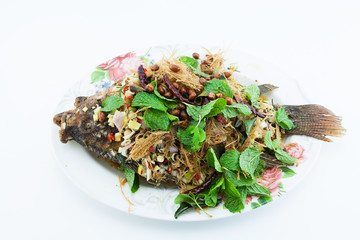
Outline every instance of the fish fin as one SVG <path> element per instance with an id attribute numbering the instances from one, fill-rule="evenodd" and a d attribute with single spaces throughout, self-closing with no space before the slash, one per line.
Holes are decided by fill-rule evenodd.
<path id="1" fill-rule="evenodd" d="M 337 116 L 330 110 L 320 105 L 312 104 L 307 105 L 284 105 L 285 109 L 289 117 L 293 121 L 295 128 L 290 130 L 286 130 L 286 135 L 304 135 L 312 137 L 324 141 L 330 142 L 333 141 L 326 136 L 336 137 L 340 137 L 344 135 L 347 130 L 341 126 L 341 117 Z"/>
<path id="2" fill-rule="evenodd" d="M 260 95 L 263 95 L 268 93 L 277 88 L 279 87 L 269 84 L 263 84 L 258 86 L 260 90 Z"/>

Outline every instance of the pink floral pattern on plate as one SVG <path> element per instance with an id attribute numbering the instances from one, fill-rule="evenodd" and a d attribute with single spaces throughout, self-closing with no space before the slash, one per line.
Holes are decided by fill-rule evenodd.
<path id="1" fill-rule="evenodd" d="M 111 80 L 116 82 L 117 81 L 123 80 L 126 76 L 126 74 L 131 74 L 129 73 L 135 72 L 139 65 L 144 64 L 144 63 L 140 57 L 137 57 L 135 53 L 130 52 L 123 55 L 121 55 L 101 64 L 97 67 L 103 70 L 108 70 L 108 73 Z"/>

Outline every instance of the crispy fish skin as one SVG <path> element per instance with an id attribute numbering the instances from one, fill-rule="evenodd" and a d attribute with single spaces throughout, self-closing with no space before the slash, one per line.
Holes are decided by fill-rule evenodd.
<path id="1" fill-rule="evenodd" d="M 330 110 L 320 105 L 314 104 L 309 104 L 307 105 L 284 105 L 287 114 L 289 118 L 294 122 L 295 128 L 290 130 L 285 130 L 285 135 L 303 135 L 312 137 L 324 141 L 329 142 L 333 141 L 327 137 L 341 137 L 345 134 L 346 130 L 345 128 L 341 126 L 341 117 L 337 116 Z"/>
<path id="2" fill-rule="evenodd" d="M 60 141 L 66 143 L 71 140 L 75 141 L 91 152 L 95 153 L 99 156 L 120 165 L 124 160 L 123 156 L 117 152 L 119 146 L 119 142 L 110 142 L 108 136 L 110 134 L 114 135 L 117 131 L 117 129 L 106 124 L 94 121 L 93 117 L 95 105 L 101 106 L 101 104 L 107 97 L 118 94 L 118 90 L 116 92 L 113 86 L 106 90 L 98 93 L 90 97 L 77 97 L 74 104 L 76 108 L 72 110 L 60 113 L 54 116 L 53 122 L 60 127 L 59 133 Z M 133 161 L 127 161 L 128 166 L 137 171 L 138 164 Z M 87 107 L 87 111 L 83 110 Z"/>
<path id="3" fill-rule="evenodd" d="M 100 105 L 108 97 L 114 95 L 119 95 L 115 85 L 108 89 L 89 97 L 77 97 L 74 104 L 76 108 L 75 109 L 60 113 L 55 115 L 53 119 L 54 123 L 60 127 L 59 133 L 60 141 L 63 143 L 73 140 L 81 145 L 90 152 L 95 153 L 96 155 L 104 160 L 110 161 L 118 167 L 124 165 L 130 168 L 136 172 L 138 171 L 139 164 L 138 162 L 123 156 L 117 152 L 120 146 L 120 142 L 110 141 L 108 137 L 110 133 L 113 135 L 119 131 L 116 127 L 112 127 L 104 122 L 103 123 L 94 121 L 93 117 L 94 111 L 94 106 Z M 165 179 L 161 179 L 162 183 L 171 184 L 175 183 L 176 178 L 168 174 Z M 149 181 L 150 183 L 157 184 L 157 183 Z M 82 110 L 86 107 L 87 111 Z"/>

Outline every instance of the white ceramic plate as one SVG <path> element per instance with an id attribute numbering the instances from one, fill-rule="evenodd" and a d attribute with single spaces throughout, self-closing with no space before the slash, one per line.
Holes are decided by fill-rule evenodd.
<path id="1" fill-rule="evenodd" d="M 121 173 L 110 167 L 106 163 L 95 158 L 74 141 L 63 145 L 59 140 L 58 133 L 58 127 L 54 125 L 51 137 L 56 158 L 66 174 L 79 188 L 91 197 L 105 204 L 128 213 L 129 205 L 120 191 L 118 177 Z M 256 82 L 257 84 L 270 83 L 280 87 L 271 94 L 275 104 L 304 104 L 308 103 L 297 82 L 273 66 L 260 59 L 234 49 L 226 49 L 226 65 L 237 62 L 240 72 L 236 74 L 236 78 L 245 85 Z M 134 205 L 130 207 L 130 214 L 149 218 L 174 221 L 174 213 L 178 206 L 172 202 L 178 193 L 178 189 L 161 186 L 157 187 L 142 183 L 138 192 L 132 195 L 127 184 L 123 188 L 126 195 Z M 296 175 L 290 178 L 283 179 L 283 191 L 287 192 L 297 184 L 309 171 L 315 162 L 320 152 L 322 142 L 311 138 L 302 136 L 292 136 L 285 142 L 298 142 L 305 150 L 304 154 L 306 161 L 298 167 L 294 167 Z M 76 83 L 65 95 L 56 109 L 57 113 L 74 108 L 73 104 L 76 97 L 90 95 L 109 84 L 105 80 L 96 84 L 90 84 L 90 72 L 85 79 Z M 201 46 L 179 46 L 172 46 L 152 47 L 146 57 L 157 61 L 164 55 L 168 56 L 176 49 L 176 56 L 184 55 L 189 56 L 195 51 L 204 56 L 206 52 Z M 200 215 L 194 211 L 182 215 L 177 221 L 201 221 L 228 217 L 234 215 L 220 205 L 207 211 L 214 217 L 210 218 L 204 214 Z M 148 50 L 134 51 L 138 56 L 144 55 Z M 249 203 L 241 213 L 253 210 Z M 207 48 L 212 52 L 216 52 L 220 48 Z"/>

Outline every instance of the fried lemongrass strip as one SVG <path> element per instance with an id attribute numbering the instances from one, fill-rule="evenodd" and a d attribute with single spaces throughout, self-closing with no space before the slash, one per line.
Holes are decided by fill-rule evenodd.
<path id="1" fill-rule="evenodd" d="M 118 177 L 120 185 L 119 185 L 121 192 L 123 195 L 125 199 L 129 204 L 128 211 L 130 214 L 130 209 L 131 205 L 134 206 L 134 205 L 125 194 L 123 191 L 122 185 L 123 186 L 127 181 L 125 177 L 123 180 L 119 174 Z"/>

